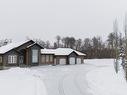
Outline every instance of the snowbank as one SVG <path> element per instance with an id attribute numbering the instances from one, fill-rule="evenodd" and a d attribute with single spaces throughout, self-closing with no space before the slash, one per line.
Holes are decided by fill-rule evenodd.
<path id="1" fill-rule="evenodd" d="M 109 65 L 105 67 L 103 67 L 97 68 L 92 71 L 91 71 L 86 75 L 87 79 L 91 92 L 92 93 L 94 94 L 92 95 L 127 95 L 127 83 L 125 79 L 124 78 L 122 71 L 117 74 L 115 72 L 113 65 L 112 66 L 113 62 L 110 60 L 108 60 L 110 64 L 111 65 Z M 96 63 L 98 62 L 97 59 L 95 64 L 99 66 L 99 64 L 103 64 L 104 63 L 105 65 L 106 61 L 107 60 L 100 60 L 104 62 L 100 63 Z"/>
<path id="2" fill-rule="evenodd" d="M 12 68 L 12 69 L 0 71 L 0 90 L 1 88 L 0 93 L 2 95 L 47 95 L 46 89 L 44 83 L 42 82 L 44 81 L 40 79 L 38 75 L 35 74 L 38 72 L 34 71 L 29 70 L 31 69 L 17 68 Z"/>

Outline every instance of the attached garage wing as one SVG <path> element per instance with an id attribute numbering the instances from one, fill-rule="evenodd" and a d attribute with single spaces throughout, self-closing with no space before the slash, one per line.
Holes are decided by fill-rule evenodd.
<path id="1" fill-rule="evenodd" d="M 81 58 L 77 58 L 77 64 L 81 64 L 82 63 Z"/>
<path id="2" fill-rule="evenodd" d="M 60 60 L 59 58 L 59 64 L 62 65 L 66 65 L 66 59 L 65 58 L 61 58 Z"/>
<path id="3" fill-rule="evenodd" d="M 69 64 L 74 65 L 72 64 L 76 64 L 75 59 L 75 57 L 70 57 L 69 60 Z"/>

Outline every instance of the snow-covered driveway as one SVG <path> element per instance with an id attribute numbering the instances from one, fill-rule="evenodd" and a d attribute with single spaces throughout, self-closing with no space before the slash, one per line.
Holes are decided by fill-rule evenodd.
<path id="1" fill-rule="evenodd" d="M 107 62 L 103 60 L 98 61 L 98 60 L 87 60 L 86 59 L 85 64 L 78 65 L 74 65 L 58 66 L 46 66 L 34 67 L 30 68 L 33 70 L 37 70 L 39 73 L 39 74 L 43 79 L 46 85 L 46 90 L 47 88 L 48 95 L 93 95 L 90 90 L 89 84 L 88 83 L 86 79 L 86 76 L 89 72 L 98 68 L 102 68 L 107 66 L 111 66 L 112 62 L 114 60 L 108 60 L 108 62 Z M 100 65 L 96 64 L 93 63 L 97 63 L 98 62 Z M 101 64 L 102 63 L 107 63 L 105 64 Z M 95 62 L 93 61 L 97 61 Z"/>

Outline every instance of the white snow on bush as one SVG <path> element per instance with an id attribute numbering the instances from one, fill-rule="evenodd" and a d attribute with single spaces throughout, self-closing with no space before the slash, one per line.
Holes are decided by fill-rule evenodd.
<path id="1" fill-rule="evenodd" d="M 16 67 L 18 68 L 14 68 L 7 70 L 0 71 L 0 95 L 47 95 L 46 89 L 42 79 L 40 79 L 38 75 L 35 73 L 37 73 L 36 71 L 32 71 L 29 69 L 24 68 L 20 68 Z"/>
<path id="2" fill-rule="evenodd" d="M 98 68 L 91 71 L 87 74 L 87 79 L 89 86 L 90 89 L 92 94 L 95 95 L 127 95 L 127 83 L 124 77 L 124 75 L 122 71 L 122 69 L 117 75 L 116 73 L 113 66 L 113 60 L 108 60 L 108 62 L 106 63 L 107 60 L 100 60 L 102 62 L 99 62 L 99 60 L 95 60 L 96 61 L 86 61 L 89 63 L 94 65 L 95 64 L 97 66 L 101 66 L 101 64 L 105 64 L 105 65 L 107 64 L 107 68 L 106 65 L 105 67 L 102 67 L 98 69 Z M 96 63 L 91 63 L 91 62 L 95 62 Z"/>

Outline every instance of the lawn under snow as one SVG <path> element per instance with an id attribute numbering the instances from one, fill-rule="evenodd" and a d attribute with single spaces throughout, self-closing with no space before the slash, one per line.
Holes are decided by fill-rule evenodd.
<path id="1" fill-rule="evenodd" d="M 0 71 L 0 95 L 47 95 L 46 92 L 45 86 L 42 80 L 35 74 L 37 72 L 35 71 L 31 71 L 30 69 L 16 68 L 12 68 L 12 69 Z"/>
<path id="2" fill-rule="evenodd" d="M 91 90 L 92 95 L 127 95 L 127 83 L 124 77 L 124 73 L 123 75 L 122 69 L 117 75 L 114 69 L 113 62 L 113 60 L 112 59 L 108 60 L 104 59 L 102 61 L 102 59 L 100 60 L 96 59 L 94 60 L 87 60 L 88 65 L 89 64 L 92 64 L 96 66 L 97 67 L 93 70 L 92 70 L 86 75 L 90 90 L 89 88 L 90 92 Z"/>

